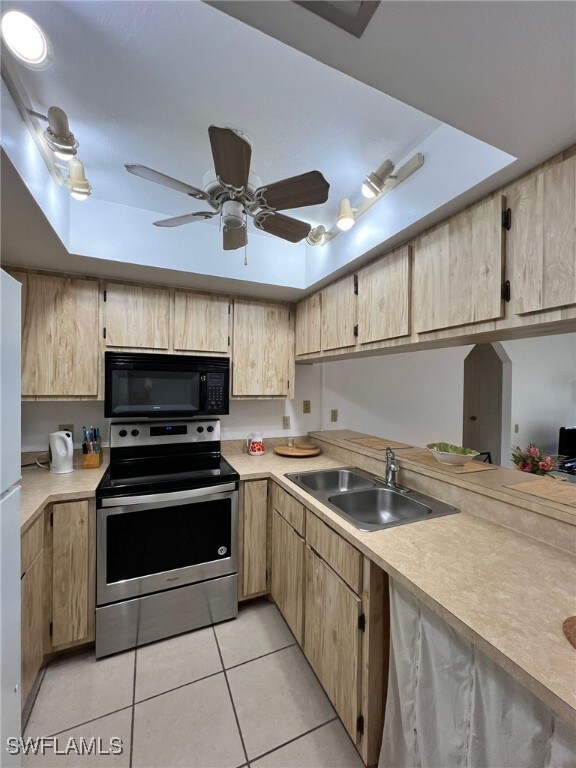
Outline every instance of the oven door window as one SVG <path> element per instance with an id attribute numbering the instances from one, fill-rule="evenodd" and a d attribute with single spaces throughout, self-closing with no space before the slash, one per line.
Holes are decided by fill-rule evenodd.
<path id="1" fill-rule="evenodd" d="M 192 503 L 175 506 L 137 511 L 108 516 L 106 522 L 106 582 L 110 584 L 225 559 L 231 555 L 232 506 L 230 498 L 205 501 L 200 505 Z"/>
<path id="2" fill-rule="evenodd" d="M 158 415 L 176 412 L 182 415 L 193 415 L 200 410 L 200 373 L 186 370 L 156 370 L 138 369 L 134 367 L 130 369 L 114 369 L 111 374 L 112 378 L 112 416 L 148 413 Z"/>

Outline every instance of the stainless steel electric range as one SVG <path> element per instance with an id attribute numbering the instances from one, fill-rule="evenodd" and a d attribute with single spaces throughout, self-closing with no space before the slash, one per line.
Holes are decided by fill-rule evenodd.
<path id="1" fill-rule="evenodd" d="M 238 473 L 221 457 L 220 424 L 217 419 L 115 423 L 110 426 L 110 465 L 97 490 L 97 537 L 96 656 L 101 657 L 180 633 L 235 617 L 237 612 Z"/>

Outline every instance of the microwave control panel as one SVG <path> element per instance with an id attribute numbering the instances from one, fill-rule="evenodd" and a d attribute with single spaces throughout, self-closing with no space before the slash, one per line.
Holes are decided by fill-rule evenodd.
<path id="1" fill-rule="evenodd" d="M 222 372 L 207 372 L 206 391 L 206 411 L 220 411 L 227 407 L 228 394 L 226 390 L 226 375 Z"/>

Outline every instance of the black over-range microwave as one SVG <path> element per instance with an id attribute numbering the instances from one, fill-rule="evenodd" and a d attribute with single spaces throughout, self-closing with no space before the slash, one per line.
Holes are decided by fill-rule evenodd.
<path id="1" fill-rule="evenodd" d="M 229 413 L 229 382 L 230 362 L 228 358 L 220 357 L 169 355 L 145 353 L 105 352 L 105 416 L 113 418 L 147 417 L 152 418 L 189 418 L 195 416 L 221 415 Z"/>

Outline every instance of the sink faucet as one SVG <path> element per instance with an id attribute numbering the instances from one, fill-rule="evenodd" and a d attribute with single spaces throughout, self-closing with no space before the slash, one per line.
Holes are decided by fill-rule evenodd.
<path id="1" fill-rule="evenodd" d="M 394 451 L 390 447 L 386 447 L 386 466 L 385 487 L 398 490 L 398 486 L 396 482 L 396 476 L 399 470 Z"/>

